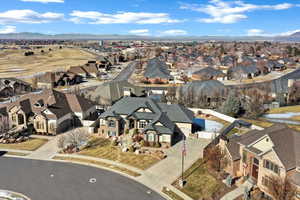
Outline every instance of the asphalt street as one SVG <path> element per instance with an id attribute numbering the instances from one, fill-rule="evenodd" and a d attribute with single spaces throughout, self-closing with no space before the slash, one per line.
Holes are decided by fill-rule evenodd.
<path id="1" fill-rule="evenodd" d="M 132 63 L 128 64 L 128 66 L 121 71 L 118 76 L 115 77 L 113 81 L 124 81 L 129 79 L 133 73 L 136 67 L 137 63 L 135 62 L 130 62 Z"/>
<path id="2" fill-rule="evenodd" d="M 33 160 L 17 158 L 0 157 L 0 189 L 13 191 L 24 194 L 33 200 L 165 200 L 160 195 L 152 191 L 146 187 L 132 180 L 118 174 L 108 171 L 96 168 L 74 164 L 47 161 Z"/>

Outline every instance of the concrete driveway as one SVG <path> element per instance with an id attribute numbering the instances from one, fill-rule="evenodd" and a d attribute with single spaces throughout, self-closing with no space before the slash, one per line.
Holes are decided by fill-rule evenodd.
<path id="1" fill-rule="evenodd" d="M 181 175 L 182 169 L 182 149 L 183 141 L 181 141 L 167 151 L 167 158 L 159 162 L 155 165 L 145 171 L 145 173 L 141 176 L 136 179 L 140 181 L 149 187 L 154 188 L 158 190 L 161 190 L 163 186 L 169 185 Z M 203 151 L 205 147 L 209 144 L 210 140 L 202 139 L 187 138 L 186 143 L 186 148 L 187 152 L 185 157 L 184 170 L 188 169 L 191 165 L 199 159 L 203 157 Z"/>
<path id="2" fill-rule="evenodd" d="M 149 193 L 150 190 L 146 187 L 132 180 L 118 174 L 108 171 L 96 168 L 72 164 L 47 161 L 33 160 L 26 159 L 1 157 L 0 160 L 0 189 L 13 191 L 21 193 L 27 196 L 33 200 L 164 200 L 161 196 L 154 192 Z M 91 178 L 95 178 L 96 182 L 91 184 L 90 180 Z"/>

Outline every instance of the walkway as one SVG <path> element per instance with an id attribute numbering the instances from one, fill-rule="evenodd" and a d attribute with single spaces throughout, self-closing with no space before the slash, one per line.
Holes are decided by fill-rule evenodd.
<path id="1" fill-rule="evenodd" d="M 233 200 L 244 194 L 245 188 L 248 187 L 246 188 L 250 188 L 254 185 L 248 181 L 245 182 L 245 183 L 234 190 L 230 192 L 223 196 L 220 200 Z"/>
<path id="2" fill-rule="evenodd" d="M 48 142 L 35 151 L 33 152 L 25 158 L 33 159 L 46 160 L 47 160 L 52 158 L 59 150 L 57 143 L 60 136 L 56 136 L 49 140 L 48 141 Z"/>

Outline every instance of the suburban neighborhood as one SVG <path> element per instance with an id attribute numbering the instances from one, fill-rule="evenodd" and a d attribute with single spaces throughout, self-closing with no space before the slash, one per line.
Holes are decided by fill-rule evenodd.
<path id="1" fill-rule="evenodd" d="M 110 2 L 105 0 L 99 9 L 99 2 L 85 2 L 61 0 L 11 0 L 15 3 L 4 2 L 4 7 L 23 7 L 27 10 L 0 10 L 0 200 L 207 200 L 300 200 L 300 30 L 283 32 L 282 25 L 291 26 L 285 19 L 287 14 L 294 14 L 293 20 L 297 19 L 299 6 L 293 2 L 273 4 L 269 2 L 212 0 L 205 1 L 201 4 L 188 1 L 174 3 L 139 1 Z M 261 29 L 250 29 L 242 34 L 242 26 L 234 27 L 252 20 L 251 12 L 283 12 L 288 9 L 292 9 L 273 21 L 279 20 L 276 26 L 255 19 L 255 25 L 282 27 L 282 30 L 270 33 Z M 65 13 L 43 12 L 50 9 L 60 8 Z M 162 10 L 176 10 L 175 6 L 179 7 L 177 12 L 170 15 Z M 195 17 L 200 13 L 209 16 L 192 21 Z M 194 29 L 189 32 L 177 28 L 187 23 L 186 29 Z M 81 11 L 75 8 L 77 4 L 88 10 L 95 11 Z M 141 29 L 125 31 L 130 27 L 145 27 Z M 162 31 L 172 25 L 175 29 Z M 184 12 L 192 12 L 182 18 Z M 122 6 L 132 11 L 125 12 Z M 110 30 L 118 34 L 109 34 Z M 72 9 L 71 14 L 65 9 Z M 157 13 L 149 12 L 156 9 Z M 35 8 L 41 11 L 29 10 Z"/>

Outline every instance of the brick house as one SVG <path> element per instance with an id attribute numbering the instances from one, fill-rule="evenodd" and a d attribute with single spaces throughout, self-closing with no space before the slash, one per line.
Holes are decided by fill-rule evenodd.
<path id="1" fill-rule="evenodd" d="M 169 146 L 174 144 L 178 140 L 182 138 L 183 134 L 187 135 L 191 132 L 192 122 L 194 117 L 193 112 L 180 105 L 174 104 L 170 105 L 163 103 L 159 103 L 150 98 L 136 97 L 124 97 L 117 102 L 108 110 L 100 116 L 100 123 L 98 133 L 104 136 L 119 136 L 127 130 L 135 130 L 143 136 L 144 140 L 153 143 L 161 143 Z"/>
<path id="2" fill-rule="evenodd" d="M 300 192 L 300 133 L 282 124 L 277 124 L 260 131 L 256 130 L 252 131 L 240 136 L 235 136 L 228 139 L 222 138 L 219 143 L 220 147 L 224 150 L 227 156 L 229 163 L 225 170 L 234 177 L 249 177 L 260 189 L 263 192 L 269 197 L 268 186 L 272 177 L 289 178 Z"/>

